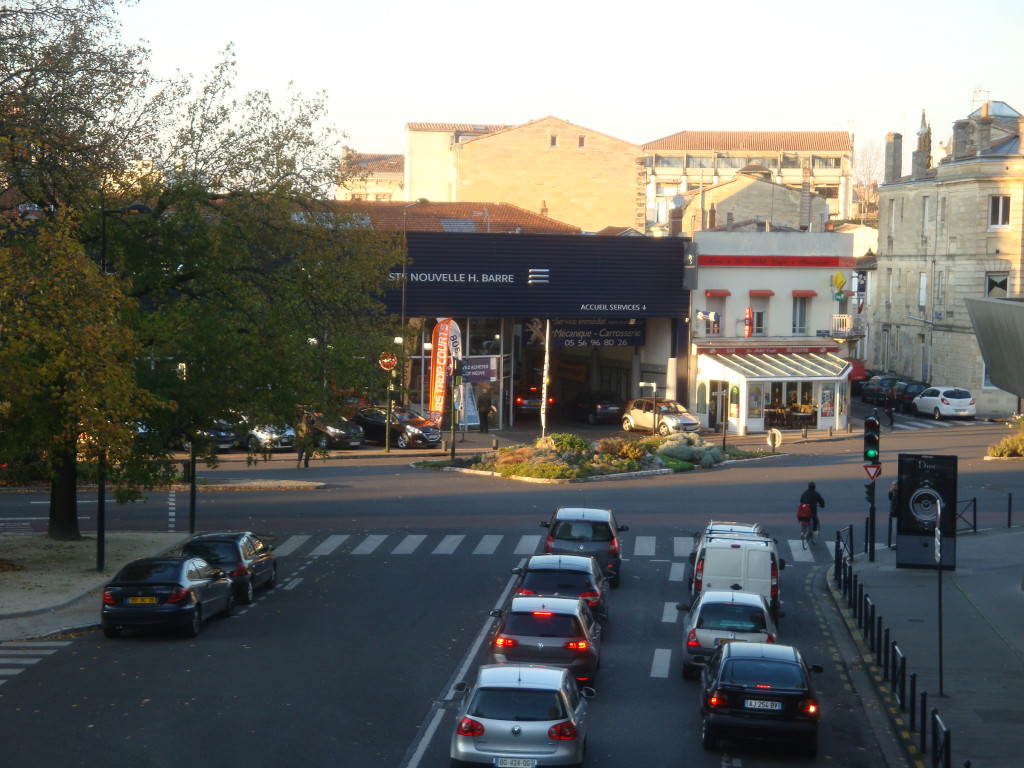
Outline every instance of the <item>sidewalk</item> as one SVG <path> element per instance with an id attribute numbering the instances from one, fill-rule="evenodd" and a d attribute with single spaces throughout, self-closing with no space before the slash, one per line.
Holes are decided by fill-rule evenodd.
<path id="1" fill-rule="evenodd" d="M 913 766 L 932 766 L 932 727 L 927 725 L 926 754 L 920 752 L 921 691 L 927 692 L 926 713 L 934 708 L 951 735 L 951 766 L 961 767 L 968 759 L 972 768 L 1001 768 L 1024 765 L 1024 730 L 1021 726 L 1024 698 L 1024 527 L 958 533 L 956 569 L 942 571 L 941 666 L 939 654 L 939 628 L 938 571 L 930 569 L 896 568 L 896 551 L 877 548 L 875 562 L 869 562 L 866 554 L 857 554 L 852 571 L 875 607 L 877 618 L 906 658 L 908 710 L 901 711 L 880 666 L 876 662 L 845 598 L 837 591 L 831 578 L 831 595 L 840 611 L 881 694 Z M 916 674 L 915 723 L 909 723 L 910 673 Z"/>

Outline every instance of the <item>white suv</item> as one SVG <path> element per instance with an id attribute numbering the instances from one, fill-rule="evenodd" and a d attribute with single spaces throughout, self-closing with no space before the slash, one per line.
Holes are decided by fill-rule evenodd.
<path id="1" fill-rule="evenodd" d="M 704 535 L 689 558 L 692 568 L 690 587 L 691 596 L 695 597 L 705 590 L 728 590 L 749 592 L 762 595 L 769 601 L 774 619 L 779 617 L 781 608 L 780 591 L 780 573 L 786 566 L 785 560 L 779 557 L 775 541 L 765 536 L 726 533 Z"/>

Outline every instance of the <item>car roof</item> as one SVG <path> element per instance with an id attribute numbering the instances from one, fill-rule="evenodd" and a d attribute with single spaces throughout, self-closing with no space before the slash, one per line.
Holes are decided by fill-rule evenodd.
<path id="1" fill-rule="evenodd" d="M 567 672 L 565 668 L 545 665 L 508 663 L 504 664 L 480 665 L 478 672 L 478 685 L 482 687 L 518 687 L 559 689 Z"/>
<path id="2" fill-rule="evenodd" d="M 533 555 L 528 561 L 526 566 L 528 570 L 553 570 L 590 572 L 594 571 L 594 558 L 590 556 L 569 555 L 561 554 Z"/>
<path id="3" fill-rule="evenodd" d="M 531 613 L 537 611 L 547 611 L 560 614 L 576 614 L 579 610 L 581 602 L 579 598 L 544 597 L 520 596 L 512 599 L 510 608 L 510 612 L 519 613 Z"/>
<path id="4" fill-rule="evenodd" d="M 746 533 L 755 534 L 761 536 L 768 536 L 762 525 L 755 523 L 743 523 L 728 521 L 710 521 L 704 529 L 705 534 L 732 533 Z"/>
<path id="5" fill-rule="evenodd" d="M 189 538 L 187 542 L 199 540 L 208 540 L 229 539 L 233 540 L 242 536 L 255 535 L 248 531 L 224 531 L 220 532 L 210 532 L 197 534 Z"/>
<path id="6" fill-rule="evenodd" d="M 746 642 L 738 643 L 726 643 L 723 647 L 724 654 L 732 658 L 753 658 L 794 663 L 799 660 L 799 652 L 794 646 L 769 643 Z"/>
<path id="7" fill-rule="evenodd" d="M 559 507 L 556 511 L 555 518 L 559 520 L 574 520 L 599 521 L 610 522 L 612 515 L 612 511 L 608 509 L 573 507 Z"/>
<path id="8" fill-rule="evenodd" d="M 748 592 L 721 590 L 709 590 L 701 593 L 700 600 L 701 605 L 712 603 L 733 603 L 747 605 L 754 607 L 763 607 L 764 603 L 764 599 L 761 595 Z"/>
<path id="9" fill-rule="evenodd" d="M 773 543 L 771 539 L 767 537 L 758 535 L 737 533 L 715 533 L 705 537 L 705 548 L 726 548 L 730 547 L 741 548 L 741 545 L 750 547 L 761 546 L 770 550 Z"/>

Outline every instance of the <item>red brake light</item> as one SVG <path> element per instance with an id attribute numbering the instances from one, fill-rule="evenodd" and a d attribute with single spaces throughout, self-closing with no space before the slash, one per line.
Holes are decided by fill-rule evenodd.
<path id="1" fill-rule="evenodd" d="M 516 403 L 521 405 L 523 402 L 523 398 L 520 396 L 519 396 L 515 398 L 515 401 Z"/>
<path id="2" fill-rule="evenodd" d="M 115 602 L 111 590 L 108 588 L 104 588 L 102 595 L 102 603 L 107 604 L 113 605 Z"/>
<path id="3" fill-rule="evenodd" d="M 533 615 L 538 616 L 551 616 L 553 612 L 545 611 L 535 611 L 534 610 Z"/>
<path id="4" fill-rule="evenodd" d="M 581 651 L 589 649 L 589 643 L 585 640 L 578 640 L 576 641 L 571 641 L 567 642 L 562 646 L 568 649 Z"/>
<path id="5" fill-rule="evenodd" d="M 609 551 L 612 555 L 618 553 L 619 549 L 619 542 L 617 537 L 613 537 L 609 545 Z"/>
<path id="6" fill-rule="evenodd" d="M 818 715 L 818 706 L 815 700 L 809 698 L 801 701 L 798 708 L 801 713 L 811 715 Z"/>
<path id="7" fill-rule="evenodd" d="M 686 645 L 690 647 L 699 647 L 700 645 L 699 641 L 698 641 L 695 629 L 691 629 L 688 634 L 686 642 Z"/>
<path id="8" fill-rule="evenodd" d="M 525 596 L 533 595 L 536 593 L 532 590 L 524 587 L 518 587 L 515 592 L 516 595 Z"/>
<path id="9" fill-rule="evenodd" d="M 773 633 L 769 633 L 766 638 L 765 642 L 769 644 L 775 644 L 776 642 L 776 635 Z"/>
<path id="10" fill-rule="evenodd" d="M 596 590 L 588 590 L 580 593 L 580 597 L 587 602 L 588 606 L 592 607 L 599 604 L 601 596 L 600 592 Z"/>
<path id="11" fill-rule="evenodd" d="M 728 697 L 718 691 L 716 691 L 710 695 L 707 701 L 708 706 L 714 708 L 728 706 Z"/>
<path id="12" fill-rule="evenodd" d="M 463 717 L 460 721 L 457 727 L 457 732 L 459 735 L 474 738 L 484 735 L 484 726 L 479 722 L 467 717 Z"/>
<path id="13" fill-rule="evenodd" d="M 572 722 L 567 721 L 549 727 L 548 736 L 550 740 L 573 740 L 577 738 L 577 730 Z"/>
<path id="14" fill-rule="evenodd" d="M 503 636 L 497 636 L 494 640 L 494 644 L 496 647 L 509 648 L 518 645 L 517 641 L 515 639 Z"/>
<path id="15" fill-rule="evenodd" d="M 694 592 L 701 592 L 704 563 L 704 559 L 702 557 L 696 565 L 694 577 Z"/>
<path id="16" fill-rule="evenodd" d="M 185 588 L 179 587 L 175 587 L 170 593 L 166 600 L 167 603 L 186 602 L 190 593 Z"/>
<path id="17" fill-rule="evenodd" d="M 778 569 L 777 564 L 773 563 L 771 567 L 771 581 L 770 592 L 772 599 L 778 596 Z"/>
<path id="18" fill-rule="evenodd" d="M 759 689 L 771 689 L 772 687 L 771 685 L 767 684 L 756 684 L 755 687 Z"/>
<path id="19" fill-rule="evenodd" d="M 553 534 L 550 534 L 546 537 L 544 546 L 546 551 L 551 552 L 554 547 L 554 539 Z"/>
<path id="20" fill-rule="evenodd" d="M 231 576 L 236 578 L 245 576 L 250 575 L 251 571 L 244 562 L 240 561 L 236 565 L 235 569 L 232 571 Z"/>

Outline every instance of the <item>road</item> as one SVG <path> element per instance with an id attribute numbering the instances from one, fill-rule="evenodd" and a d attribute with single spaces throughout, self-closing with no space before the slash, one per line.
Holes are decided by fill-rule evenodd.
<path id="1" fill-rule="evenodd" d="M 617 482 L 544 485 L 410 469 L 404 459 L 350 460 L 304 473 L 304 477 L 331 481 L 324 491 L 200 493 L 199 529 L 243 528 L 274 533 L 281 555 L 281 586 L 229 619 L 210 621 L 195 641 L 155 634 L 107 641 L 96 631 L 56 640 L 66 645 L 40 646 L 38 663 L 0 688 L 0 730 L 5 766 L 221 764 L 445 767 L 452 723 L 450 688 L 482 662 L 490 611 L 506 598 L 512 568 L 540 544 L 540 523 L 557 505 L 611 506 L 625 525 L 623 586 L 612 594 L 608 638 L 591 709 L 588 767 L 633 765 L 744 768 L 798 764 L 879 766 L 876 704 L 841 658 L 842 638 L 823 590 L 829 552 L 822 545 L 808 558 L 796 542 L 795 499 L 808 479 L 815 479 L 828 503 L 823 515 L 823 542 L 840 526 L 864 524 L 864 482 L 859 439 L 793 447 L 790 454 L 696 473 Z M 779 639 L 799 645 L 809 659 L 826 667 L 818 680 L 825 705 L 820 754 L 812 763 L 784 750 L 728 745 L 722 752 L 704 753 L 700 746 L 695 682 L 681 680 L 678 655 L 680 622 L 673 605 L 682 597 L 681 567 L 692 533 L 711 518 L 757 520 L 774 532 L 787 565 L 781 582 L 786 611 Z M 894 468 L 896 451 L 960 454 L 960 499 L 975 497 L 981 510 L 1005 510 L 1006 465 L 979 460 L 985 446 L 1006 434 L 1003 426 L 976 424 L 938 431 L 884 434 L 884 463 Z M 165 491 L 129 507 L 108 509 L 108 527 L 167 527 L 171 505 Z M 0 520 L 42 514 L 38 494 L 0 495 Z M 180 498 L 174 524 L 185 528 Z"/>

